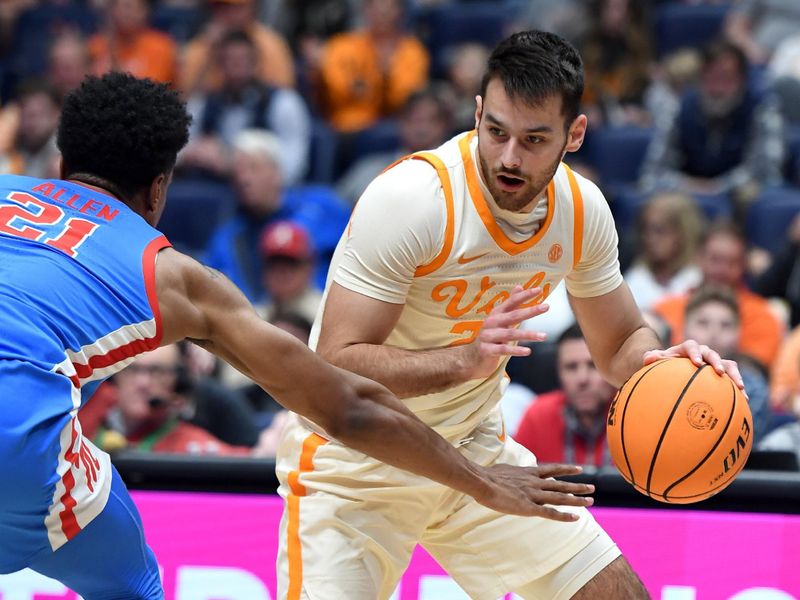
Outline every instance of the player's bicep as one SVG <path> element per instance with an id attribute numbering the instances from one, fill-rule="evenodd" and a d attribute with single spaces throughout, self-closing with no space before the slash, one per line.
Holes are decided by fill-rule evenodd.
<path id="1" fill-rule="evenodd" d="M 404 305 L 382 301 L 351 290 L 334 282 L 328 293 L 324 310 L 317 350 L 322 356 L 330 360 L 334 360 L 335 354 L 351 345 L 363 343 L 379 345 L 385 341 L 398 321 Z"/>
<path id="2" fill-rule="evenodd" d="M 186 338 L 192 339 L 218 354 L 229 354 L 229 346 L 234 346 L 242 334 L 255 323 L 263 323 L 241 291 L 221 273 L 171 249 L 159 255 L 156 270 L 156 278 L 163 328 L 163 344 Z"/>

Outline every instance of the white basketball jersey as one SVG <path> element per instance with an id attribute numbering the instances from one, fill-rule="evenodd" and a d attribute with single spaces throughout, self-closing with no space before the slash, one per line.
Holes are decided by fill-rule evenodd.
<path id="1" fill-rule="evenodd" d="M 540 304 L 580 260 L 583 234 L 584 206 L 579 183 L 569 167 L 562 163 L 547 189 L 547 215 L 536 233 L 522 242 L 515 242 L 506 235 L 495 219 L 482 193 L 478 171 L 470 146 L 475 133 L 471 132 L 456 137 L 434 151 L 415 154 L 406 160 L 422 160 L 430 163 L 439 175 L 447 213 L 444 238 L 439 253 L 432 261 L 417 268 L 398 322 L 385 344 L 410 349 L 428 349 L 466 344 L 474 340 L 491 309 L 509 297 L 515 286 L 540 287 L 543 291 L 530 304 Z M 454 441 L 469 435 L 495 406 L 507 384 L 504 374 L 507 357 L 489 378 L 469 381 L 444 391 L 403 400 L 409 408 L 444 437 Z M 333 258 L 327 289 L 335 278 L 348 236 L 346 231 Z M 321 323 L 322 307 L 314 325 L 310 344 L 315 347 Z M 391 226 L 391 216 L 387 216 L 385 227 Z"/>

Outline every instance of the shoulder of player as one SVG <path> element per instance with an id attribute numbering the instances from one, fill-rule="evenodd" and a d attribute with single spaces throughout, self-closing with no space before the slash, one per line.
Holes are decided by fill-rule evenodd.
<path id="1" fill-rule="evenodd" d="M 444 206 L 440 200 L 442 185 L 440 177 L 435 168 L 429 162 L 409 158 L 398 163 L 389 168 L 375 178 L 367 188 L 358 203 L 377 202 L 386 207 L 404 207 L 408 210 L 424 210 L 429 209 L 437 212 Z"/>
<path id="2" fill-rule="evenodd" d="M 160 302 L 168 298 L 181 302 L 204 297 L 213 297 L 220 288 L 218 284 L 226 282 L 227 278 L 222 272 L 201 263 L 195 259 L 170 247 L 164 249 L 159 252 L 156 263 L 156 282 L 158 295 Z"/>
<path id="3" fill-rule="evenodd" d="M 606 206 L 608 203 L 603 193 L 597 185 L 593 181 L 582 175 L 576 169 L 571 169 L 580 190 L 584 205 L 591 207 L 601 203 Z M 562 163 L 557 172 L 557 176 L 556 184 L 562 186 L 564 190 L 569 190 L 570 186 L 566 166 Z"/>

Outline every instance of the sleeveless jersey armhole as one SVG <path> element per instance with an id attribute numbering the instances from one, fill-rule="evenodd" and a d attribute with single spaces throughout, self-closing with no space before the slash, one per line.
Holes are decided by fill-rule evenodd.
<path id="1" fill-rule="evenodd" d="M 573 172 L 569 166 L 564 164 L 565 169 L 568 179 L 573 199 L 574 218 L 573 223 L 574 228 L 573 237 L 573 269 L 577 266 L 581 258 L 584 228 L 584 210 L 582 194 L 576 178 Z"/>
<path id="2" fill-rule="evenodd" d="M 443 161 L 433 153 L 427 152 L 421 152 L 410 156 L 409 158 L 428 162 L 436 170 L 442 185 L 446 210 L 446 222 L 443 245 L 438 255 L 430 263 L 418 267 L 414 274 L 415 278 L 431 274 L 441 267 L 450 255 L 454 242 L 455 227 L 454 202 L 453 192 L 449 173 Z"/>

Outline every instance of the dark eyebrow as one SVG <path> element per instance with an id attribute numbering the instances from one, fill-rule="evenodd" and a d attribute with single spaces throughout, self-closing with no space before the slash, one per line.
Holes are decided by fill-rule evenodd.
<path id="1" fill-rule="evenodd" d="M 533 128 L 528 128 L 525 132 L 529 134 L 532 133 L 552 133 L 553 131 L 551 127 L 545 126 L 540 126 Z M 505 125 L 496 117 L 490 113 L 486 113 L 485 116 L 487 120 L 493 124 L 500 126 L 501 128 L 505 128 Z"/>

